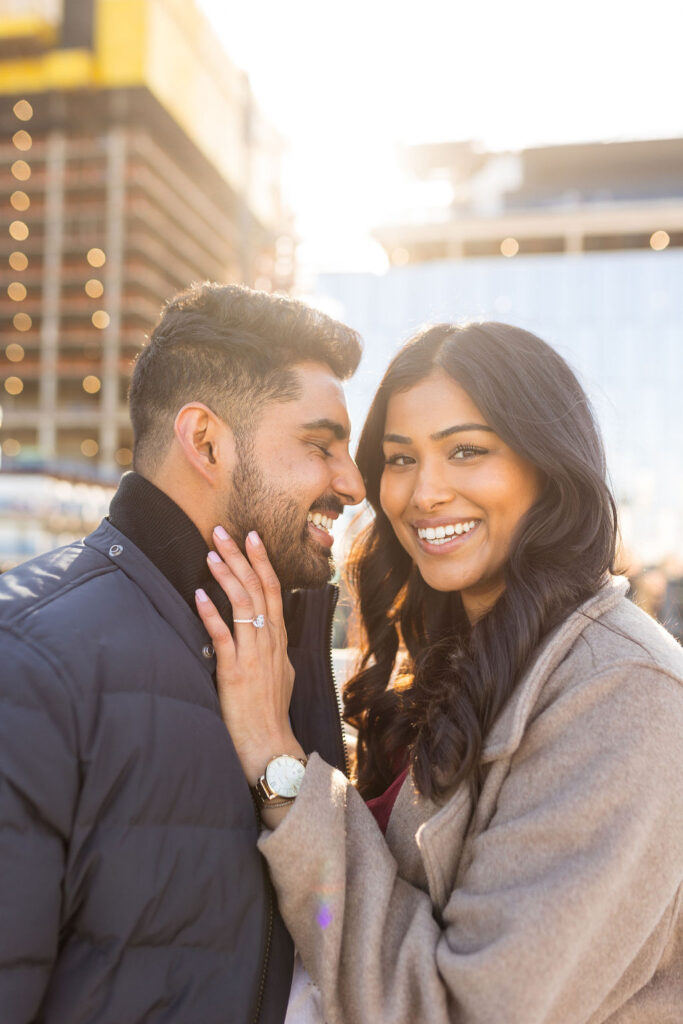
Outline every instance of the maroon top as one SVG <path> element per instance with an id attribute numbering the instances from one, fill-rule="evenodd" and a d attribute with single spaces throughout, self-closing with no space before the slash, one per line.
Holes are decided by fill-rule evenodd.
<path id="1" fill-rule="evenodd" d="M 408 767 L 406 767 L 383 793 L 379 796 L 368 800 L 367 805 L 375 817 L 382 832 L 386 835 L 386 831 L 392 810 L 399 792 L 408 774 Z"/>

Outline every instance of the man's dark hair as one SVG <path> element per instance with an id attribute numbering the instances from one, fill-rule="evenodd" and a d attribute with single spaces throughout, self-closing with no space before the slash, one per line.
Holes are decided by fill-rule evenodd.
<path id="1" fill-rule="evenodd" d="M 354 373 L 361 356 L 361 343 L 357 332 L 317 310 L 295 300 L 249 289 L 243 285 L 195 284 L 170 300 L 137 360 L 128 396 L 134 435 L 134 462 L 136 469 L 154 470 L 163 458 L 171 440 L 175 416 L 181 407 L 191 401 L 201 401 L 239 433 L 248 433 L 260 408 L 269 401 L 291 401 L 300 394 L 295 364 L 310 361 L 326 364 L 338 379 L 346 379 Z"/>

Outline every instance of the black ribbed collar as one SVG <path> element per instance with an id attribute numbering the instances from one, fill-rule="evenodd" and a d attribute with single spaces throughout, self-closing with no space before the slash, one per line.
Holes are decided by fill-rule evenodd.
<path id="1" fill-rule="evenodd" d="M 109 521 L 136 545 L 163 574 L 196 614 L 194 591 L 200 587 L 205 589 L 229 625 L 232 619 L 229 601 L 210 573 L 206 561 L 209 549 L 195 524 L 170 497 L 145 478 L 134 472 L 128 472 L 122 478 L 110 506 Z"/>

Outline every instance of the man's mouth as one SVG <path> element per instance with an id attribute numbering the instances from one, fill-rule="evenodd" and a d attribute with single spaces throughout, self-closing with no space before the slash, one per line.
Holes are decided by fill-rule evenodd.
<path id="1" fill-rule="evenodd" d="M 335 517 L 332 517 L 319 512 L 309 512 L 307 516 L 307 521 L 329 533 L 331 531 Z"/>
<path id="2" fill-rule="evenodd" d="M 307 527 L 318 543 L 325 547 L 331 547 L 333 543 L 333 537 L 331 532 L 334 521 L 338 516 L 317 511 L 307 513 Z"/>

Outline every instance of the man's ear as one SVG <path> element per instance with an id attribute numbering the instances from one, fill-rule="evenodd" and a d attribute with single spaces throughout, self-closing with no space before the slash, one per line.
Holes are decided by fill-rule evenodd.
<path id="1" fill-rule="evenodd" d="M 192 402 L 182 407 L 177 414 L 174 423 L 175 439 L 188 463 L 211 484 L 219 478 L 224 479 L 225 467 L 232 469 L 235 459 L 235 448 L 233 432 L 227 424 L 202 402 Z"/>

